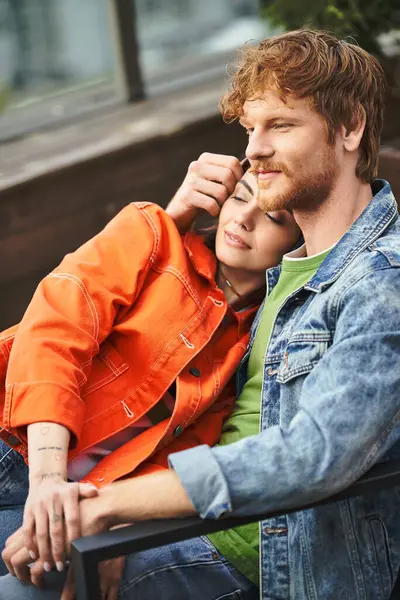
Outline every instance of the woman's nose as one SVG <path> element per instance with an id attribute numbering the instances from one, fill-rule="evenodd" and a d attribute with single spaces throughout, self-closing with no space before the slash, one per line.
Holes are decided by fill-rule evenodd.
<path id="1" fill-rule="evenodd" d="M 252 215 L 253 217 L 253 211 L 251 207 L 247 204 L 239 213 L 237 213 L 234 220 L 237 225 L 249 231 L 253 228 L 252 220 L 253 221 Z"/>

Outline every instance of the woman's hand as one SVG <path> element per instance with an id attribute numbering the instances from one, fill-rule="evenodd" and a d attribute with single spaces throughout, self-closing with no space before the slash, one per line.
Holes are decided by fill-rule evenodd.
<path id="1" fill-rule="evenodd" d="M 24 545 L 33 561 L 40 560 L 43 564 L 45 570 L 50 571 L 54 563 L 58 571 L 63 571 L 65 562 L 65 551 L 71 541 L 81 536 L 79 498 L 89 498 L 97 495 L 97 489 L 90 484 L 70 483 L 59 477 L 58 472 L 40 474 L 31 486 L 25 507 L 23 525 Z"/>
<path id="2" fill-rule="evenodd" d="M 218 216 L 221 206 L 233 191 L 237 182 L 243 175 L 243 170 L 238 158 L 231 156 L 208 153 L 203 153 L 198 160 L 191 163 L 184 181 L 167 207 L 166 212 L 171 216 L 180 232 L 185 233 L 191 226 L 201 210 L 204 210 L 213 216 Z"/>

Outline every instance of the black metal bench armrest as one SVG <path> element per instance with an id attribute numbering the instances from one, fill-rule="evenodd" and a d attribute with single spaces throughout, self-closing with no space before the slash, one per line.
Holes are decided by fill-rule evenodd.
<path id="1" fill-rule="evenodd" d="M 191 538 L 269 518 L 330 503 L 347 498 L 376 492 L 382 489 L 395 486 L 400 486 L 400 460 L 378 464 L 356 482 L 346 489 L 328 498 L 294 508 L 243 517 L 229 517 L 218 520 L 204 520 L 198 517 L 140 522 L 134 525 L 75 540 L 72 544 L 72 561 L 77 592 L 77 600 L 95 600 L 100 597 L 97 569 L 98 563 L 103 560 Z"/>

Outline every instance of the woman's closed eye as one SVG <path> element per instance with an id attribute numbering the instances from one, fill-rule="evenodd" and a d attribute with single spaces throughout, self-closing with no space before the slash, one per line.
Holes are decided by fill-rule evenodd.
<path id="1" fill-rule="evenodd" d="M 232 195 L 232 199 L 234 199 L 240 202 L 248 203 L 246 199 L 239 196 L 234 195 L 233 197 Z"/>
<path id="2" fill-rule="evenodd" d="M 268 218 L 273 222 L 278 225 L 283 225 L 283 222 L 278 218 L 271 215 L 273 214 L 266 212 L 265 215 Z"/>

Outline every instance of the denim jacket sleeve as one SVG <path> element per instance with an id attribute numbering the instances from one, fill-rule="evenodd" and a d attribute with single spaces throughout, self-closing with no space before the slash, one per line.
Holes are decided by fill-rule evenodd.
<path id="1" fill-rule="evenodd" d="M 169 456 L 170 465 L 174 468 L 198 512 L 204 518 L 217 518 L 227 512 L 237 515 L 254 514 L 303 504 L 332 494 L 348 486 L 384 456 L 391 444 L 400 439 L 399 417 L 400 413 L 400 270 L 388 267 L 366 274 L 342 292 L 338 306 L 333 343 L 304 381 L 296 414 L 287 427 L 276 425 L 231 445 L 211 448 L 202 446 Z"/>

